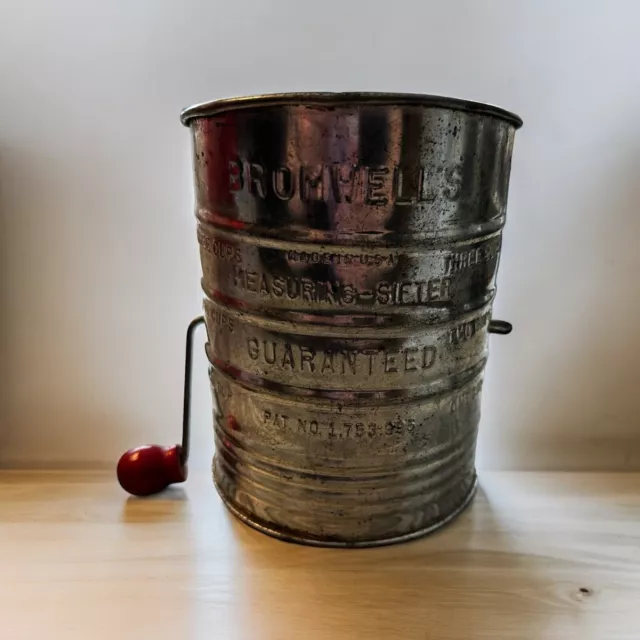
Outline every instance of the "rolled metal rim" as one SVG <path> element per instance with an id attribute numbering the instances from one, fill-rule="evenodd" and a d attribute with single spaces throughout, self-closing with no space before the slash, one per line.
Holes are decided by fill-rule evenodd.
<path id="1" fill-rule="evenodd" d="M 442 108 L 498 117 L 506 120 L 519 129 L 524 123 L 518 115 L 495 105 L 463 99 L 418 93 L 370 92 L 289 92 L 227 98 L 196 104 L 182 110 L 180 117 L 182 124 L 189 126 L 190 121 L 196 118 L 213 116 L 232 111 L 262 107 L 283 106 L 304 106 L 335 107 L 347 104 L 352 105 L 387 106 L 417 106 Z"/>
<path id="2" fill-rule="evenodd" d="M 328 538 L 319 538 L 303 534 L 299 532 L 276 528 L 231 502 L 222 489 L 214 474 L 214 486 L 226 507 L 232 514 L 245 524 L 260 532 L 280 541 L 313 547 L 340 548 L 349 548 L 353 549 L 383 547 L 412 541 L 421 538 L 438 530 L 452 522 L 470 506 L 477 492 L 479 482 L 475 471 L 472 485 L 461 503 L 451 512 L 441 519 L 426 527 L 407 533 L 380 539 L 348 540 L 339 540 Z"/>

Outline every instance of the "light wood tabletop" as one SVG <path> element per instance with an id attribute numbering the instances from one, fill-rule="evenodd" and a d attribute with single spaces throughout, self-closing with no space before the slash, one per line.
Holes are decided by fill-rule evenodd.
<path id="1" fill-rule="evenodd" d="M 510 473 L 480 473 L 480 490 L 471 507 L 449 526 L 421 540 L 385 548 L 354 550 L 316 549 L 276 541 L 241 524 L 225 511 L 207 475 L 193 475 L 185 485 L 152 499 L 131 499 L 120 490 L 113 474 L 70 472 L 5 472 L 0 474 L 0 639 L 90 640 L 139 638 L 152 640 L 277 639 L 413 639 L 434 640 L 569 639 L 640 639 L 640 474 Z"/>

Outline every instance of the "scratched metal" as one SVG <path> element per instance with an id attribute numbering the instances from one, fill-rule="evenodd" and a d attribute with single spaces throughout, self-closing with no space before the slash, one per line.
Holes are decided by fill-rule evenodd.
<path id="1" fill-rule="evenodd" d="M 501 326 L 491 318 L 506 210 L 514 133 L 522 124 L 517 116 L 493 106 L 445 98 L 398 94 L 288 94 L 216 101 L 184 110 L 182 120 L 192 131 L 196 205 L 211 382 L 216 406 L 214 484 L 231 511 L 256 529 L 287 540 L 326 546 L 372 546 L 410 539 L 444 525 L 470 502 L 476 485 L 475 451 L 489 334 Z"/>

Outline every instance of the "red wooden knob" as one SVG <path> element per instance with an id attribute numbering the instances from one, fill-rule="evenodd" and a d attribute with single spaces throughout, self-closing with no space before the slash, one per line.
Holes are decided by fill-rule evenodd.
<path id="1" fill-rule="evenodd" d="M 117 477 L 122 488 L 131 494 L 138 496 L 145 496 L 161 492 L 171 484 L 183 482 L 187 479 L 187 467 L 181 463 L 181 445 L 175 445 L 171 447 L 163 447 L 156 445 L 144 445 L 125 452 L 121 457 L 117 466 Z"/>

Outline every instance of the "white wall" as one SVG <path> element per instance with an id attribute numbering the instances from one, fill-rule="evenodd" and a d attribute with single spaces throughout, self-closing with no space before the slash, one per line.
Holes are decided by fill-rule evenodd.
<path id="1" fill-rule="evenodd" d="M 223 1 L 215 0 L 2 0 L 0 7 L 0 282 L 3 420 L 0 430 L 1 464 L 113 464 L 123 448 L 146 442 L 174 443 L 180 434 L 184 329 L 200 311 L 199 268 L 193 215 L 189 136 L 177 119 L 182 106 L 218 97 L 286 90 L 380 90 L 437 93 L 496 103 L 517 112 L 526 121 L 516 138 L 508 215 L 495 315 L 515 323 L 510 337 L 493 337 L 485 390 L 479 461 L 485 467 L 640 466 L 640 287 L 640 37 L 640 5 L 634 2 L 473 0 L 372 2 L 279 0 Z M 194 466 L 208 466 L 212 450 L 210 403 L 203 355 L 196 375 Z"/>

